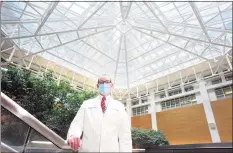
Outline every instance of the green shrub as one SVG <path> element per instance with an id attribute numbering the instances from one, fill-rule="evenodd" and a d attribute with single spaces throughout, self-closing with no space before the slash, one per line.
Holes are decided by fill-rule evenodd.
<path id="1" fill-rule="evenodd" d="M 132 128 L 131 130 L 132 134 L 132 139 L 134 148 L 146 148 L 154 146 L 158 146 L 169 145 L 169 143 L 165 136 L 164 135 L 161 131 L 141 129 Z"/>

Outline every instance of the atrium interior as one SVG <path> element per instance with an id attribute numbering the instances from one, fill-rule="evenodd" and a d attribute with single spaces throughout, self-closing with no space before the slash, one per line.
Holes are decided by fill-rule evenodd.
<path id="1" fill-rule="evenodd" d="M 9 65 L 19 67 L 30 71 L 37 76 L 42 76 L 44 72 L 53 71 L 56 81 L 67 80 L 74 89 L 97 91 L 97 79 L 104 74 L 110 76 L 114 84 L 113 97 L 124 104 L 127 112 L 131 119 L 132 126 L 148 129 L 160 129 L 164 130 L 172 144 L 219 142 L 232 142 L 228 136 L 222 138 L 219 122 L 215 115 L 214 106 L 215 102 L 232 98 L 232 2 L 164 2 L 122 1 L 118 2 L 82 1 L 84 2 L 34 1 L 0 1 L 1 13 L 1 69 L 7 69 Z M 203 112 L 204 116 L 196 116 L 192 111 L 194 119 L 204 118 L 206 124 L 202 129 L 207 129 L 202 138 L 193 136 L 193 140 L 177 140 L 165 126 L 174 126 L 171 121 L 181 117 L 185 114 L 168 116 L 173 120 L 166 119 L 166 115 L 160 115 L 171 110 L 175 111 L 182 107 L 188 110 L 191 105 L 196 112 Z M 211 130 L 210 125 L 218 126 L 218 130 Z M 194 123 L 188 123 L 194 128 L 201 127 Z M 233 104 L 227 101 L 225 107 L 229 108 Z M 164 119 L 172 124 L 163 124 Z"/>

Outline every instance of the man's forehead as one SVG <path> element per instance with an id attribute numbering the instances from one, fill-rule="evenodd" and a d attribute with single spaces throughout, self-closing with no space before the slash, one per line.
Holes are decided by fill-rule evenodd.
<path id="1" fill-rule="evenodd" d="M 99 77 L 98 81 L 111 81 L 111 78 L 107 75 L 103 75 Z"/>
<path id="2" fill-rule="evenodd" d="M 110 77 L 106 76 L 103 76 L 98 79 L 99 80 L 111 80 Z"/>

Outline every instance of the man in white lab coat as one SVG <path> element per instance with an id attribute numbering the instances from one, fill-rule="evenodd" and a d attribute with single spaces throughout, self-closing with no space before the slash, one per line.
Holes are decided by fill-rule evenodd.
<path id="1" fill-rule="evenodd" d="M 110 78 L 105 75 L 98 79 L 97 87 L 99 91 L 99 94 L 96 98 L 84 101 L 77 113 L 69 128 L 67 137 L 68 143 L 74 151 L 85 152 L 132 152 L 132 145 L 131 132 L 130 119 L 125 110 L 124 105 L 120 102 L 113 99 L 110 95 L 113 85 Z M 80 137 L 83 132 L 82 140 L 80 140 Z"/>

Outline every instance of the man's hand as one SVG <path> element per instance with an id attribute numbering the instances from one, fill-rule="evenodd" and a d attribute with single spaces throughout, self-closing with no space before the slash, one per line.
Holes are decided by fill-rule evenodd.
<path id="1" fill-rule="evenodd" d="M 78 151 L 81 145 L 80 144 L 80 138 L 72 136 L 68 139 L 68 145 L 73 149 L 71 150 Z"/>

